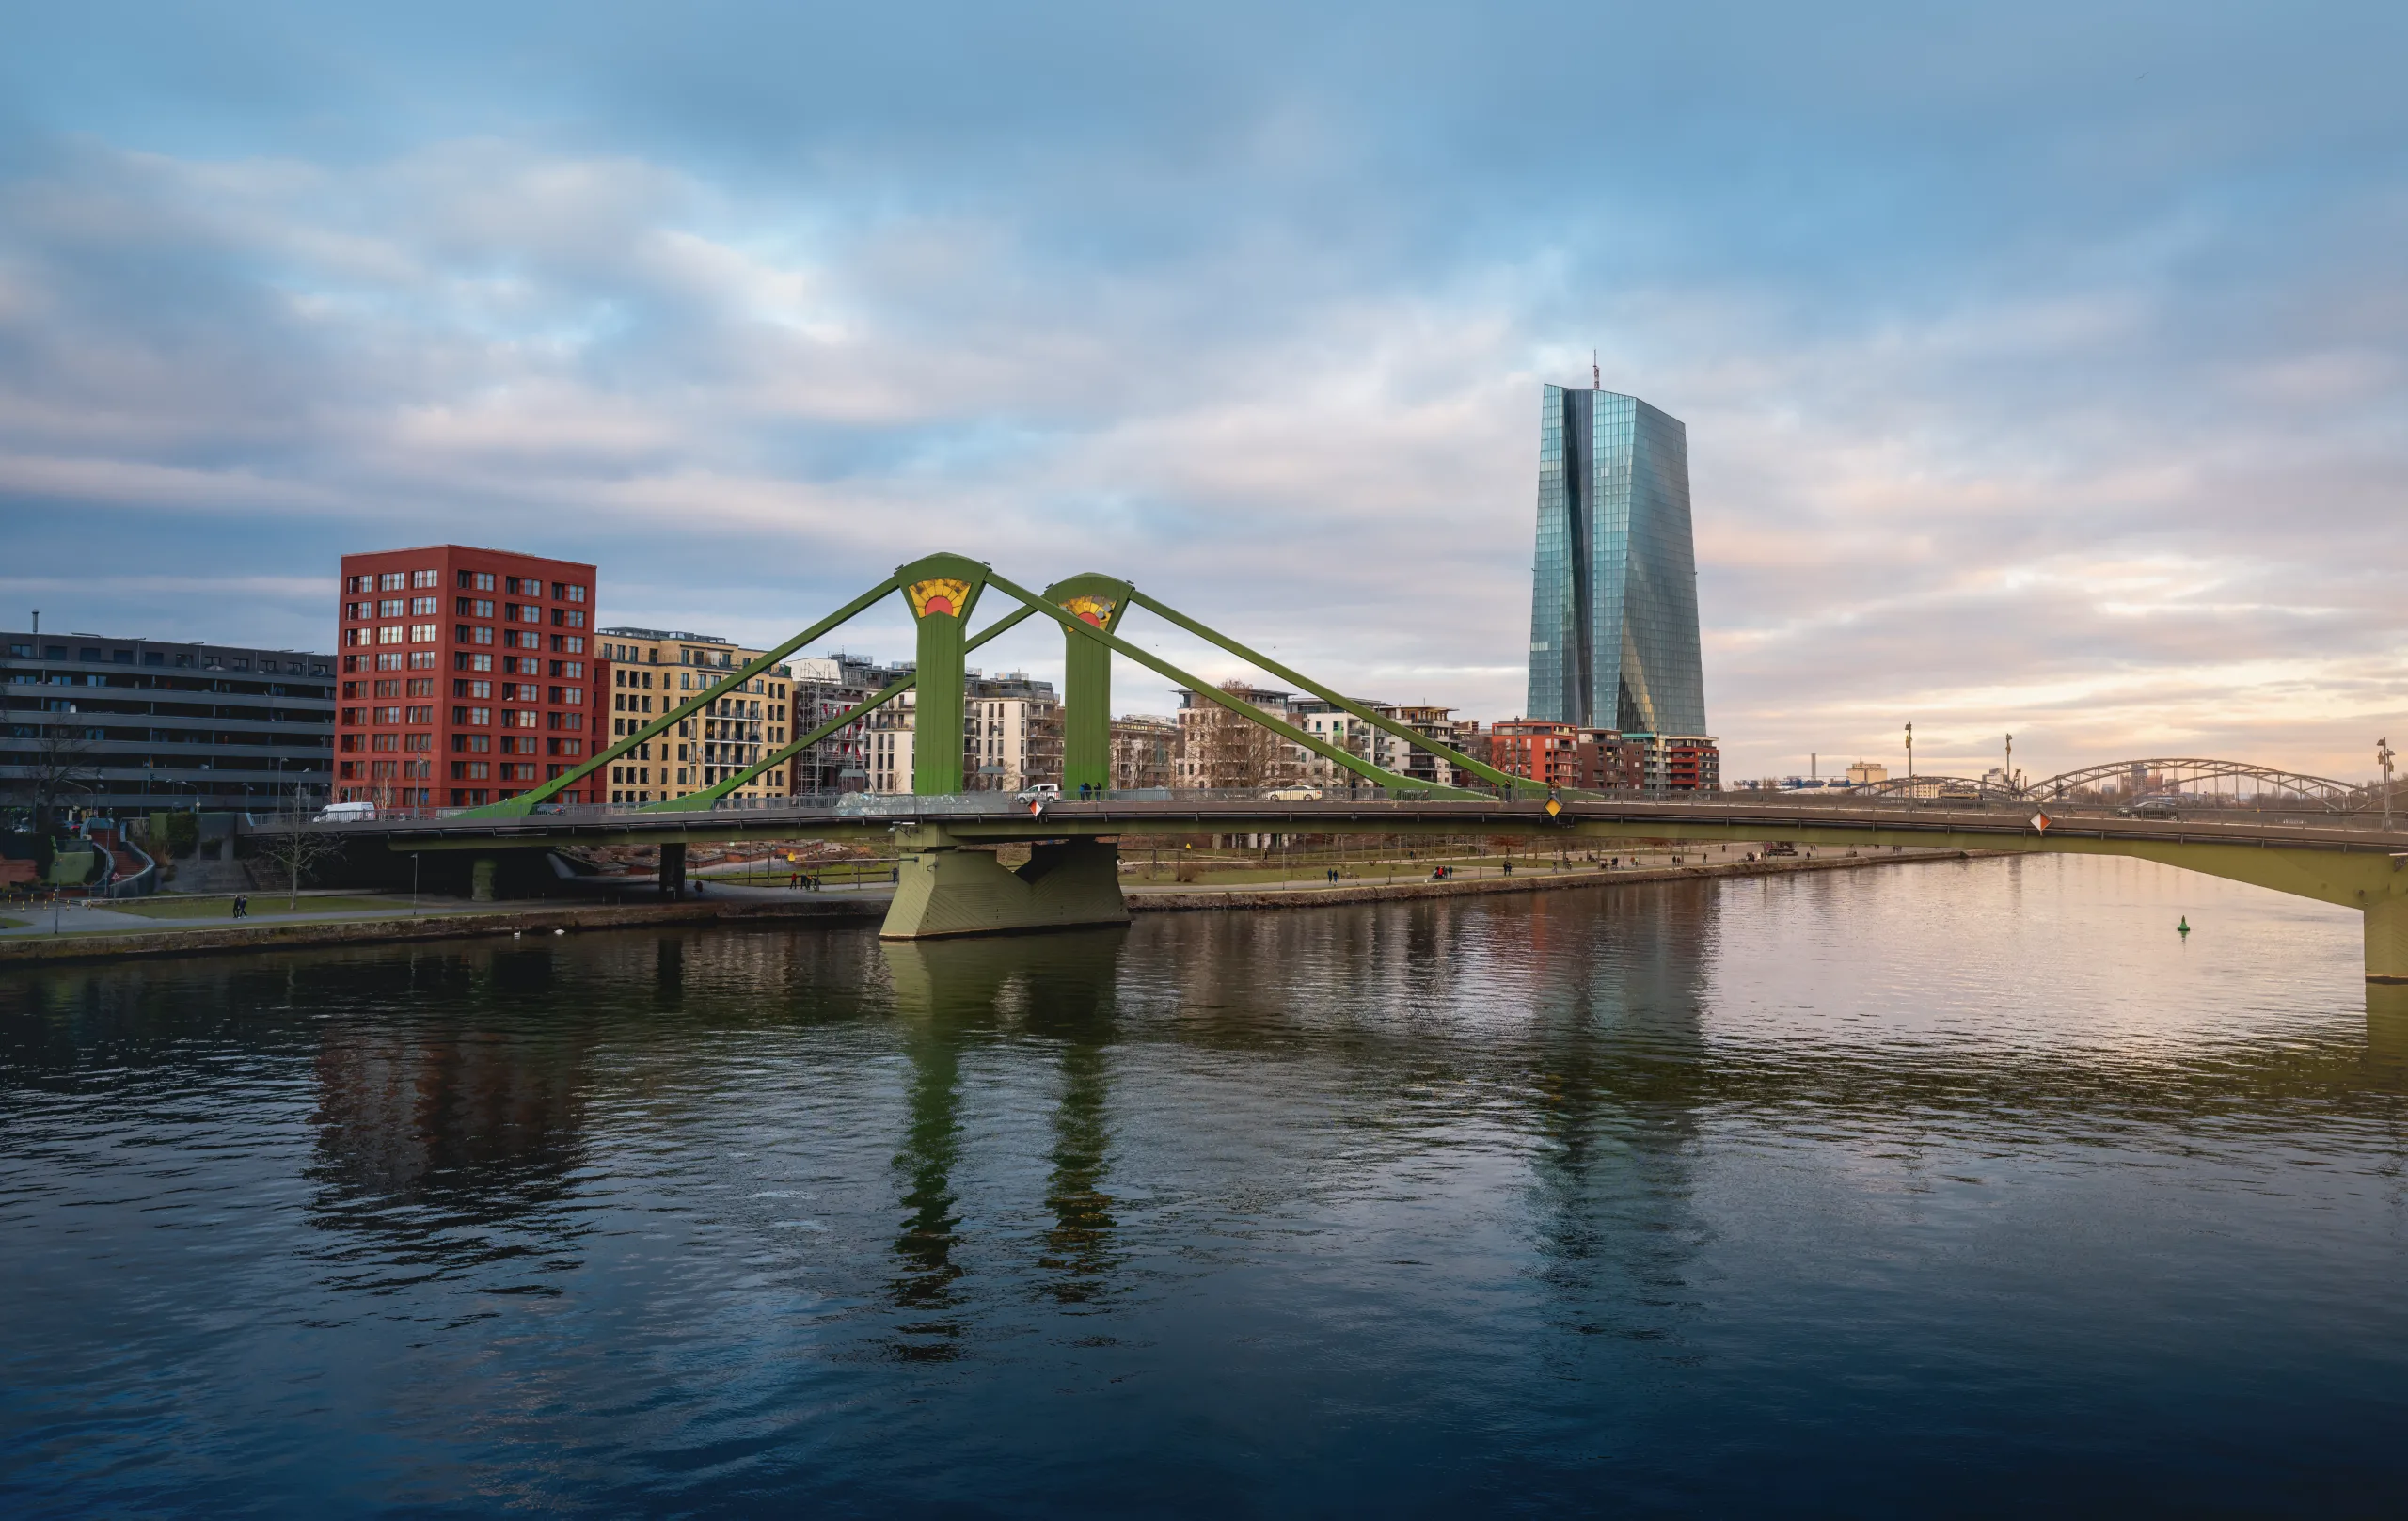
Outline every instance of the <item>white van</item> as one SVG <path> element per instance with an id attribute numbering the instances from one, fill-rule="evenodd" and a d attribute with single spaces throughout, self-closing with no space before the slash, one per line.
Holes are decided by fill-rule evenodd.
<path id="1" fill-rule="evenodd" d="M 372 821 L 376 817 L 376 805 L 372 801 L 348 801 L 330 804 L 325 807 L 315 816 L 318 822 Z"/>

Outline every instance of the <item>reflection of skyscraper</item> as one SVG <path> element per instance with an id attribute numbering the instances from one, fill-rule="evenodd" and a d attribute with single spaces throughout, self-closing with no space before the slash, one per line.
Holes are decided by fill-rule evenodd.
<path id="1" fill-rule="evenodd" d="M 1656 735 L 1705 736 L 1685 424 L 1633 396 L 1545 387 L 1527 717 Z"/>

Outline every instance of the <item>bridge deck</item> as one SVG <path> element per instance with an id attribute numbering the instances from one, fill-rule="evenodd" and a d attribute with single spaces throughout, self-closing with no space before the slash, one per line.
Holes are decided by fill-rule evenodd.
<path id="1" fill-rule="evenodd" d="M 1868 833 L 1900 837 L 1984 837 L 2007 849 L 2073 839 L 2169 845 L 2210 843 L 2388 854 L 2408 851 L 2408 833 L 2383 832 L 2375 818 L 2350 815 L 2269 817 L 2257 812 L 2214 811 L 2174 819 L 2122 817 L 2106 811 L 2050 810 L 2047 830 L 2036 829 L 2031 806 L 1951 807 L 1904 800 L 1860 806 L 1739 800 L 1576 800 L 1551 816 L 1540 801 L 1224 799 L 1062 801 L 1037 810 L 999 795 L 960 798 L 878 797 L 863 805 L 832 807 L 811 802 L 677 813 L 587 806 L 525 818 L 423 817 L 327 822 L 312 829 L 347 837 L 383 838 L 401 850 L 562 845 L 883 835 L 899 828 L 939 828 L 964 841 L 996 843 L 1094 836 L 1203 833 L 1482 834 L 1860 841 Z"/>

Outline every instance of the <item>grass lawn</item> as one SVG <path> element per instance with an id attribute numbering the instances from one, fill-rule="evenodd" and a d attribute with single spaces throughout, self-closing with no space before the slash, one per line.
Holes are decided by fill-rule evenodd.
<path id="1" fill-rule="evenodd" d="M 1418 882 L 1430 879 L 1432 869 L 1441 863 L 1455 867 L 1457 881 L 1500 877 L 1502 857 L 1433 857 L 1417 860 L 1325 862 L 1300 862 L 1282 870 L 1279 866 L 1240 866 L 1222 860 L 1196 863 L 1198 879 L 1186 885 L 1206 889 L 1267 886 L 1291 880 L 1302 887 L 1329 886 L 1323 874 L 1328 864 L 1341 864 L 1343 885 Z M 1651 850 L 1641 854 L 1608 849 L 1604 854 L 1619 856 L 1624 867 L 1671 865 L 1676 853 L 1686 864 L 1744 860 L 1744 853 L 1720 854 L 1711 848 L 1695 848 L 1676 852 Z M 1125 885 L 1167 886 L 1176 883 L 1176 864 L 1166 856 L 1158 871 L 1149 862 L 1120 875 Z M 1554 856 L 1518 856 L 1513 859 L 1514 874 L 1557 875 Z M 1597 874 L 1601 863 L 1576 856 L 1567 868 L 1572 873 Z"/>
<path id="2" fill-rule="evenodd" d="M 0 916 L 0 928 L 12 928 L 24 927 L 30 921 L 4 916 Z"/>
<path id="3" fill-rule="evenodd" d="M 168 895 L 119 901 L 111 905 L 117 911 L 156 919 L 210 919 L 231 920 L 231 902 L 226 897 L 183 898 Z M 409 901 L 404 897 L 340 895 L 299 898 L 296 912 L 353 912 L 406 909 Z M 287 897 L 280 894 L 250 894 L 251 911 L 254 916 L 285 911 Z"/>

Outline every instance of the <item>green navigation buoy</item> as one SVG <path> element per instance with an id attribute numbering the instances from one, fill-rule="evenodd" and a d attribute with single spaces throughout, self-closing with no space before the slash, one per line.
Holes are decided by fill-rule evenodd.
<path id="1" fill-rule="evenodd" d="M 2186 938 L 2191 931 L 2191 927 L 2187 922 L 2187 916 L 2183 916 L 2178 924 L 2178 934 Z"/>

